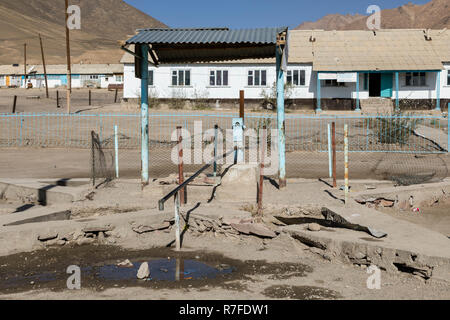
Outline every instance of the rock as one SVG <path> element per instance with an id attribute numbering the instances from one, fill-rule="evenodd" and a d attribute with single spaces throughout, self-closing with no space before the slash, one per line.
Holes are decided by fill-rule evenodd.
<path id="1" fill-rule="evenodd" d="M 94 238 L 82 238 L 77 241 L 77 244 L 81 246 L 81 245 L 85 245 L 92 244 L 96 241 L 95 240 Z"/>
<path id="2" fill-rule="evenodd" d="M 137 233 L 140 234 L 151 232 L 159 230 L 163 230 L 168 229 L 171 225 L 171 223 L 169 222 L 164 222 L 160 224 L 156 224 L 152 226 L 147 226 L 141 225 L 138 227 L 133 227 L 132 230 Z"/>
<path id="3" fill-rule="evenodd" d="M 103 243 L 105 240 L 105 236 L 103 232 L 99 232 L 97 239 L 99 242 L 99 243 Z"/>
<path id="4" fill-rule="evenodd" d="M 45 233 L 43 233 L 38 235 L 38 240 L 43 242 L 55 239 L 58 237 L 58 233 L 54 231 L 49 231 Z"/>
<path id="5" fill-rule="evenodd" d="M 255 235 L 260 237 L 269 238 L 274 238 L 276 237 L 276 233 L 266 227 L 262 224 L 258 223 L 248 223 L 234 224 L 234 223 L 230 225 L 237 231 L 244 234 L 249 235 Z"/>
<path id="6" fill-rule="evenodd" d="M 126 268 L 130 268 L 134 267 L 133 263 L 128 259 L 125 260 L 117 264 L 118 267 Z"/>
<path id="7" fill-rule="evenodd" d="M 311 231 L 316 232 L 321 230 L 321 226 L 319 224 L 315 223 L 312 223 L 308 225 L 308 230 Z"/>
<path id="8" fill-rule="evenodd" d="M 110 225 L 89 225 L 82 229 L 83 232 L 86 233 L 94 233 L 112 231 L 114 228 Z"/>
<path id="9" fill-rule="evenodd" d="M 142 263 L 139 269 L 137 274 L 137 278 L 141 280 L 146 279 L 150 277 L 150 273 L 149 266 L 147 262 L 143 262 L 145 263 Z"/>

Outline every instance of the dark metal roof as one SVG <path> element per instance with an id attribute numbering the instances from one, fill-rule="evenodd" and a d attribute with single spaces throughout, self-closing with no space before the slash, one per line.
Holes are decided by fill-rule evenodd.
<path id="1" fill-rule="evenodd" d="M 173 63 L 186 63 L 203 62 L 226 61 L 248 59 L 270 58 L 275 57 L 275 53 L 278 34 L 287 31 L 287 27 L 276 28 L 242 29 L 233 30 L 226 28 L 171 29 L 145 29 L 139 30 L 137 35 L 126 41 L 126 45 L 130 45 L 135 44 L 137 49 L 142 45 L 147 44 L 150 46 L 150 50 L 155 54 L 157 59 L 156 64 Z M 136 55 L 141 55 L 137 51 Z"/>
<path id="2" fill-rule="evenodd" d="M 276 44 L 277 34 L 288 29 L 285 27 L 283 28 L 270 28 L 248 29 L 239 29 L 233 30 L 226 28 L 183 29 L 147 29 L 139 30 L 139 33 L 127 41 L 126 44 L 150 44 L 154 45 L 161 44 L 238 44 L 246 43 L 257 44 Z"/>

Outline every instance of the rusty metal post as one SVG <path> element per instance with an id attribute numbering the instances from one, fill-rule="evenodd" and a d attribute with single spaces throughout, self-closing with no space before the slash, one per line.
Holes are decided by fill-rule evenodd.
<path id="1" fill-rule="evenodd" d="M 39 34 L 40 45 L 41 49 L 41 54 L 43 63 L 44 75 L 46 91 L 46 98 L 49 99 L 48 81 L 45 58 L 43 46 L 41 35 Z"/>
<path id="2" fill-rule="evenodd" d="M 116 87 L 115 92 L 114 104 L 115 103 L 117 103 L 118 94 L 118 90 Z"/>
<path id="3" fill-rule="evenodd" d="M 262 201 L 263 197 L 263 193 L 264 173 L 264 168 L 265 156 L 267 144 L 267 130 L 265 125 L 263 128 L 263 136 L 261 140 L 260 141 L 261 150 L 260 167 L 260 175 L 258 191 L 258 215 L 262 215 L 263 213 L 263 205 Z"/>
<path id="4" fill-rule="evenodd" d="M 182 142 L 183 144 L 182 131 L 182 127 L 178 125 L 177 129 L 178 143 L 179 159 L 178 164 L 179 178 L 179 184 L 181 185 L 184 181 L 184 173 L 183 164 L 184 166 L 183 157 L 183 147 Z M 184 188 L 180 190 L 180 201 L 182 204 L 186 204 L 185 190 Z"/>
<path id="5" fill-rule="evenodd" d="M 336 126 L 335 122 L 332 122 L 332 152 L 333 158 L 332 160 L 333 164 L 332 163 L 333 169 L 333 188 L 336 188 L 337 186 L 337 182 L 336 175 L 337 177 L 336 168 L 336 162 L 337 158 L 336 153 Z"/>
<path id="6" fill-rule="evenodd" d="M 89 90 L 88 97 L 88 101 L 90 107 L 91 105 L 92 98 L 91 95 L 91 90 Z"/>
<path id="7" fill-rule="evenodd" d="M 349 158 L 348 154 L 349 152 L 348 133 L 348 126 L 346 123 L 344 126 L 344 148 L 345 168 L 345 178 L 344 176 L 345 182 L 345 205 L 349 204 Z"/>

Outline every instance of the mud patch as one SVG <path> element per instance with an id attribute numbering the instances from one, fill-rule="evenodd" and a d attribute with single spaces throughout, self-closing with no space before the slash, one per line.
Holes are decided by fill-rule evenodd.
<path id="1" fill-rule="evenodd" d="M 323 288 L 310 286 L 298 286 L 280 285 L 277 285 L 266 288 L 262 293 L 267 297 L 274 299 L 282 299 L 305 300 L 325 300 L 338 299 L 342 297 L 338 292 L 331 290 Z"/>
<path id="2" fill-rule="evenodd" d="M 18 254 L 0 258 L 0 292 L 5 294 L 44 289 L 59 292 L 67 289 L 67 280 L 70 275 L 66 273 L 67 268 L 72 265 L 79 266 L 81 270 L 81 288 L 96 291 L 101 291 L 115 287 L 143 287 L 155 289 L 190 288 L 207 289 L 215 287 L 220 287 L 229 290 L 241 291 L 244 287 L 238 283 L 243 280 L 253 281 L 252 275 L 268 275 L 278 279 L 286 279 L 294 276 L 302 277 L 313 271 L 311 267 L 301 264 L 268 263 L 264 261 L 244 261 L 231 259 L 219 254 L 200 252 L 182 252 L 178 253 L 166 248 L 158 248 L 140 251 L 130 251 L 112 246 L 98 246 L 92 245 L 57 248 L 27 253 Z M 138 280 L 136 274 L 142 262 L 148 262 L 150 269 L 150 278 L 146 280 Z M 127 259 L 134 265 L 128 268 L 121 267 L 117 265 Z"/>

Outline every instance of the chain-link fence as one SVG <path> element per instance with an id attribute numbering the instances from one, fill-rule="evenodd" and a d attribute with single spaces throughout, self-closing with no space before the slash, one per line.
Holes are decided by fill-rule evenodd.
<path id="1" fill-rule="evenodd" d="M 335 125 L 338 176 L 343 176 L 344 124 L 349 126 L 350 178 L 359 179 L 387 179 L 406 184 L 440 180 L 448 176 L 449 158 L 447 154 L 449 142 L 449 119 L 442 116 L 406 115 L 376 116 L 331 116 L 291 115 L 287 114 L 285 123 L 286 143 L 286 167 L 288 177 L 323 178 L 329 176 L 329 145 L 332 123 Z M 141 141 L 141 114 L 8 114 L 0 115 L 0 148 L 22 147 L 37 147 L 70 149 L 92 149 L 91 131 L 95 132 L 101 142 L 101 149 L 115 156 L 115 143 L 114 126 L 118 127 L 118 162 L 121 177 L 140 177 L 141 159 L 140 155 Z M 206 156 L 211 153 L 215 135 L 214 126 L 218 125 L 221 144 L 219 150 L 225 152 L 233 148 L 232 127 L 232 120 L 238 116 L 234 114 L 209 114 L 184 112 L 168 114 L 164 113 L 152 113 L 149 117 L 149 172 L 151 177 L 163 177 L 177 172 L 177 164 L 172 161 L 173 153 L 177 154 L 177 127 L 181 126 L 185 131 L 184 142 L 185 154 L 192 160 L 185 163 L 185 172 L 194 172 L 211 158 Z M 250 114 L 245 117 L 246 137 L 252 128 L 257 137 L 263 127 L 276 130 L 277 126 L 276 114 Z M 86 166 L 90 169 L 90 159 L 86 159 Z"/>

